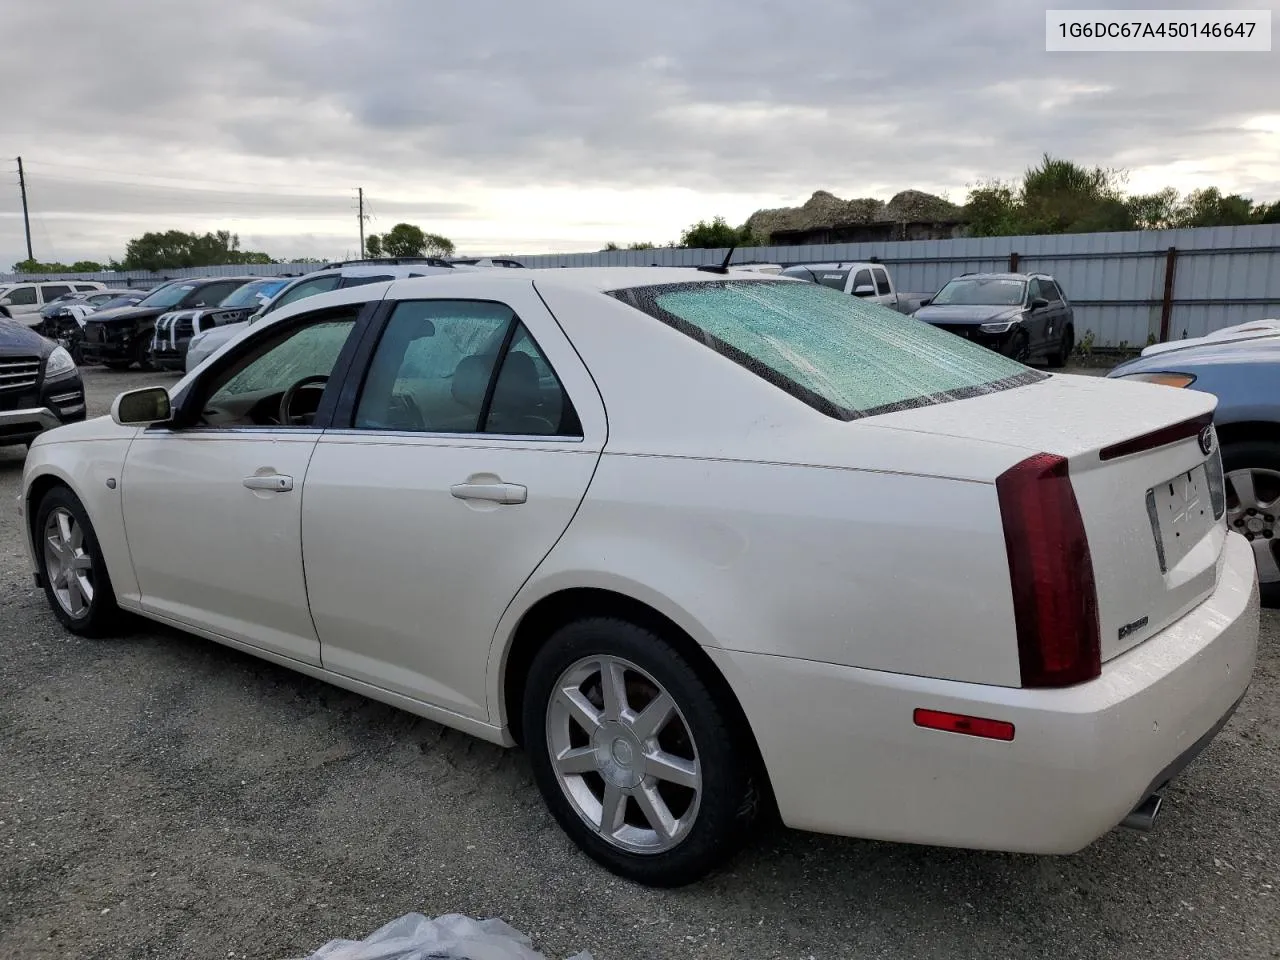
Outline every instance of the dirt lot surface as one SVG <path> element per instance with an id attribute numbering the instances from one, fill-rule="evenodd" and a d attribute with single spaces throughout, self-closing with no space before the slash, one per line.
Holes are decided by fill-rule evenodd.
<path id="1" fill-rule="evenodd" d="M 1261 657 L 1251 693 L 1222 735 L 1175 785 L 1152 834 L 1115 831 L 1078 856 L 1044 859 L 843 840 L 782 831 L 768 835 L 727 870 L 699 885 L 670 893 L 639 889 L 603 873 L 576 852 L 544 811 L 523 757 L 202 640 L 140 624 L 136 634 L 112 641 L 82 641 L 60 630 L 23 566 L 13 498 L 18 490 L 23 451 L 0 448 L 0 711 L 0 958 L 299 958 L 334 936 L 359 937 L 406 911 L 499 916 L 530 935 L 551 958 L 590 948 L 597 960 L 645 958 L 1095 958 L 1247 958 L 1280 956 L 1280 729 L 1280 615 L 1264 614 Z M 173 378 L 90 370 L 92 412 L 103 412 L 118 389 Z"/>

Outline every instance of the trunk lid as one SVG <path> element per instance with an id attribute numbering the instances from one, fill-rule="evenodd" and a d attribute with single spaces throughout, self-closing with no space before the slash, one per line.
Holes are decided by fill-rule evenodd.
<path id="1" fill-rule="evenodd" d="M 1038 383 L 984 396 L 875 417 L 864 422 L 897 429 L 1006 444 L 1030 456 L 1041 452 L 1065 456 L 1088 539 L 1098 596 L 1102 658 L 1104 662 L 1136 646 L 1204 600 L 1215 589 L 1227 530 L 1220 455 L 1210 422 L 1217 398 L 1203 392 L 1084 376 L 1056 375 Z"/>

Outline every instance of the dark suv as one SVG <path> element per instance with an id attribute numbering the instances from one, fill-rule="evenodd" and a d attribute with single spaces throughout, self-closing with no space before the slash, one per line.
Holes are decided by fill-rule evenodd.
<path id="1" fill-rule="evenodd" d="M 65 423 L 84 420 L 86 415 L 84 387 L 79 371 L 67 350 L 21 323 L 10 319 L 0 319 L 0 446 L 28 443 L 42 432 Z"/>
<path id="2" fill-rule="evenodd" d="M 157 317 L 171 311 L 215 306 L 240 287 L 259 278 L 252 277 L 193 278 L 171 281 L 155 289 L 136 305 L 98 311 L 85 318 L 81 355 L 85 364 L 103 364 L 113 369 L 126 369 L 135 363 L 146 370 L 149 366 L 149 352 Z"/>
<path id="3" fill-rule="evenodd" d="M 949 280 L 932 298 L 922 301 L 922 307 L 911 316 L 978 343 L 1025 363 L 1042 360 L 1052 367 L 1064 367 L 1075 345 L 1073 307 L 1053 277 L 1044 274 L 1002 273 L 970 273 Z"/>

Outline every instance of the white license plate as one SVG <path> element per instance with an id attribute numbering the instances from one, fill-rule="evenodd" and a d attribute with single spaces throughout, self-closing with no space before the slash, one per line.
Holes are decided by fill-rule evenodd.
<path id="1" fill-rule="evenodd" d="M 1215 523 L 1206 468 L 1202 464 L 1153 488 L 1146 496 L 1154 534 L 1161 549 L 1162 570 L 1166 572 L 1177 566 Z"/>

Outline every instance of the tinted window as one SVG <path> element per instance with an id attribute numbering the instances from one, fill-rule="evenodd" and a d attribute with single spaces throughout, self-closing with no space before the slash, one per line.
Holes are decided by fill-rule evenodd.
<path id="1" fill-rule="evenodd" d="M 219 303 L 220 307 L 230 308 L 259 307 L 286 284 L 283 280 L 261 280 L 245 284 L 232 292 Z"/>
<path id="2" fill-rule="evenodd" d="M 20 306 L 35 305 L 37 302 L 37 296 L 35 286 L 23 286 L 15 287 L 5 292 L 1 299 L 7 299 L 11 305 Z"/>
<path id="3" fill-rule="evenodd" d="M 346 288 L 380 282 L 390 281 L 395 278 L 389 275 L 377 275 L 375 276 L 348 276 L 343 279 L 342 286 Z"/>
<path id="4" fill-rule="evenodd" d="M 862 296 L 871 295 L 866 293 L 861 294 L 857 293 L 859 287 L 872 287 L 873 283 L 870 271 L 866 269 L 861 269 L 857 273 L 853 281 L 850 292 L 855 295 Z"/>
<path id="5" fill-rule="evenodd" d="M 61 297 L 70 295 L 73 291 L 71 285 L 63 285 L 45 284 L 41 286 L 44 302 L 49 303 Z"/>
<path id="6" fill-rule="evenodd" d="M 75 289 L 82 292 L 100 289 L 96 285 L 88 284 L 75 284 Z"/>
<path id="7" fill-rule="evenodd" d="M 520 324 L 500 367 L 487 417 L 481 429 L 487 433 L 513 435 L 582 436 L 581 426 L 565 391 L 554 371 L 524 325 Z"/>
<path id="8" fill-rule="evenodd" d="M 100 309 L 104 310 L 139 304 L 144 298 L 138 295 L 128 295 L 111 298 L 100 305 Z"/>
<path id="9" fill-rule="evenodd" d="M 878 413 L 940 403 L 1038 381 L 1046 376 L 985 348 L 874 303 L 865 303 L 818 286 L 767 280 L 728 280 L 649 286 L 613 291 L 611 295 L 666 323 L 828 415 L 846 420 Z"/>
<path id="10" fill-rule="evenodd" d="M 340 275 L 335 273 L 300 281 L 293 286 L 287 289 L 270 305 L 270 309 L 274 310 L 307 297 L 335 289 L 341 279 Z"/>
<path id="11" fill-rule="evenodd" d="M 1051 302 L 1058 302 L 1064 299 L 1060 289 L 1054 280 L 1041 280 L 1040 287 L 1043 296 Z"/>
<path id="12" fill-rule="evenodd" d="M 195 284 L 183 283 L 173 283 L 158 288 L 147 295 L 138 305 L 145 308 L 167 308 L 175 306 L 195 288 Z"/>
<path id="13" fill-rule="evenodd" d="M 500 346 L 515 316 L 509 307 L 495 303 L 458 301 L 405 301 L 396 307 L 377 346 L 356 412 L 354 425 L 361 429 L 383 429 L 473 433 L 479 432 L 481 409 L 496 363 Z"/>
<path id="14" fill-rule="evenodd" d="M 397 306 L 379 343 L 358 405 L 354 425 L 361 429 L 517 435 L 581 435 L 581 429 L 562 386 L 539 347 L 508 307 L 497 303 L 461 301 L 407 301 Z"/>
<path id="15" fill-rule="evenodd" d="M 194 289 L 184 300 L 186 306 L 215 306 L 221 303 L 224 299 L 244 285 L 244 281 L 232 281 L 230 282 L 203 284 Z"/>
<path id="16" fill-rule="evenodd" d="M 875 279 L 878 295 L 884 296 L 891 294 L 891 286 L 886 271 L 878 268 L 873 271 Z"/>

